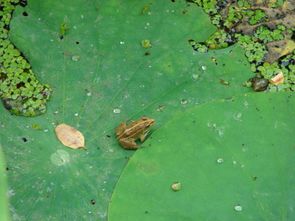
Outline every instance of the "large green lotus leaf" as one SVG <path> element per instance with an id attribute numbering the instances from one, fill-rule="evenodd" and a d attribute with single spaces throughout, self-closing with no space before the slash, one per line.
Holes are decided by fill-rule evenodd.
<path id="1" fill-rule="evenodd" d="M 176 112 L 180 112 L 192 106 L 212 100 L 247 92 L 249 89 L 242 87 L 242 83 L 250 77 L 251 73 L 246 61 L 239 48 L 231 48 L 206 54 L 195 53 L 188 44 L 189 39 L 206 39 L 215 29 L 201 9 L 181 1 L 121 1 L 117 0 L 105 1 L 65 0 L 61 1 L 43 0 L 30 0 L 27 8 L 17 8 L 12 19 L 10 37 L 13 42 L 27 57 L 39 79 L 53 88 L 53 94 L 46 114 L 32 118 L 28 118 L 12 116 L 2 108 L 1 113 L 1 139 L 9 168 L 8 179 L 10 188 L 15 194 L 10 197 L 12 216 L 20 220 L 106 220 L 107 205 L 116 182 L 129 157 L 133 152 L 123 150 L 118 144 L 114 136 L 114 129 L 120 122 L 146 115 L 156 119 L 156 129 L 164 124 Z M 87 150 L 72 150 L 63 146 L 56 138 L 53 127 L 60 123 L 66 123 L 75 127 L 85 135 Z M 142 40 L 150 40 L 152 48 L 144 48 L 141 44 Z M 61 27 L 67 27 L 66 31 L 60 31 Z M 60 34 L 64 34 L 64 39 L 60 39 Z"/>
<path id="2" fill-rule="evenodd" d="M 3 221 L 8 221 L 9 219 L 8 207 L 7 194 L 8 193 L 7 188 L 7 183 L 6 179 L 7 174 L 5 168 L 6 168 L 2 151 L 2 148 L 0 144 L 0 220 Z"/>
<path id="3" fill-rule="evenodd" d="M 294 139 L 295 123 L 293 117 L 295 113 L 295 95 L 284 94 L 265 94 L 240 97 L 236 99 L 209 103 L 189 110 L 178 115 L 153 134 L 151 139 L 147 141 L 142 149 L 137 151 L 132 157 L 123 172 L 114 191 L 109 210 L 109 221 L 126 221 L 141 220 L 172 221 L 193 221 L 197 220 L 216 221 L 232 220 L 247 221 L 276 221 L 280 220 L 289 221 L 295 220 L 295 192 L 295 158 Z M 172 191 L 171 184 L 175 182 L 181 182 L 182 188 L 178 191 Z"/>

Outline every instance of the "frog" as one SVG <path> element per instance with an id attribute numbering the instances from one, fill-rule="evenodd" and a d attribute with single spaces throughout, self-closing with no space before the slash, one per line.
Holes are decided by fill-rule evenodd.
<path id="1" fill-rule="evenodd" d="M 144 142 L 148 135 L 150 131 L 150 127 L 155 123 L 155 120 L 147 117 L 141 117 L 140 119 L 133 121 L 129 124 L 126 124 L 126 122 L 122 122 L 116 129 L 116 134 L 119 144 L 125 149 L 132 149 L 134 150 L 139 148 L 139 145 L 135 142 L 139 139 L 142 144 Z"/>

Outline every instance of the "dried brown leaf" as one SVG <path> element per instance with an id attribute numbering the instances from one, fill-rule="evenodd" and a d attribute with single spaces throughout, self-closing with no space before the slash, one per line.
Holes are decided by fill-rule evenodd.
<path id="1" fill-rule="evenodd" d="M 295 50 L 295 42 L 291 40 L 282 40 L 278 41 L 270 42 L 267 44 L 268 52 L 266 56 L 265 61 L 272 63 L 277 60 L 281 57 L 289 54 Z"/>
<path id="2" fill-rule="evenodd" d="M 275 85 L 278 85 L 283 83 L 284 81 L 284 76 L 282 72 L 279 73 L 275 76 L 272 78 L 271 78 L 270 82 Z"/>
<path id="3" fill-rule="evenodd" d="M 85 146 L 85 142 L 84 137 L 82 133 L 76 129 L 66 124 L 60 124 L 55 128 L 55 132 L 57 137 L 63 145 L 64 145 L 73 149 L 77 149 L 82 148 Z"/>
<path id="4" fill-rule="evenodd" d="M 283 3 L 282 8 L 282 10 L 285 11 L 293 11 L 293 15 L 294 14 L 295 6 L 295 1 L 293 0 L 287 0 Z"/>

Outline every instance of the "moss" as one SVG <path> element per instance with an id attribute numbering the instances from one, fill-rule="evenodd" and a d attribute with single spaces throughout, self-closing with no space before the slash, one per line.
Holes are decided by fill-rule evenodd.
<path id="1" fill-rule="evenodd" d="M 11 15 L 17 4 L 19 4 L 19 0 L 2 0 L 1 5 L 0 28 L 1 26 L 0 39 L 0 47 L 1 45 L 0 54 L 0 97 L 6 109 L 7 109 L 13 114 L 25 116 L 35 116 L 44 113 L 46 110 L 46 103 L 50 97 L 51 91 L 50 87 L 48 85 L 44 85 L 40 83 L 33 72 L 29 63 L 17 48 L 10 42 L 8 37 L 9 25 L 12 16 Z"/>

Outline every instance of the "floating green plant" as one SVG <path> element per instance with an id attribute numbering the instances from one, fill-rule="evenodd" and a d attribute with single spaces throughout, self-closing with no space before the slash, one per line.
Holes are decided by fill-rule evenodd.
<path id="1" fill-rule="evenodd" d="M 264 2 L 242 0 L 234 1 L 210 0 L 189 0 L 189 2 L 193 2 L 202 7 L 205 12 L 210 15 L 212 23 L 217 26 L 218 30 L 211 35 L 205 42 L 197 42 L 190 40 L 190 42 L 198 52 L 206 52 L 211 49 L 221 49 L 237 43 L 245 50 L 245 54 L 248 60 L 251 64 L 251 70 L 256 73 L 257 78 L 264 78 L 270 81 L 281 72 L 285 79 L 278 84 L 270 84 L 264 88 L 273 91 L 283 90 L 290 91 L 294 91 L 295 86 L 294 57 L 294 51 L 295 47 L 294 36 L 295 25 L 294 21 L 295 17 L 295 2 L 290 0 L 278 1 L 262 1 Z M 252 84 L 246 84 L 254 87 L 256 87 Z"/>
<path id="2" fill-rule="evenodd" d="M 46 110 L 46 103 L 50 96 L 51 90 L 48 85 L 44 85 L 39 82 L 31 68 L 30 64 L 17 48 L 10 42 L 8 37 L 9 25 L 13 11 L 18 4 L 25 6 L 26 1 L 12 0 L 2 0 L 1 2 L 0 15 L 0 55 L 0 97 L 6 109 L 7 109 L 13 114 L 27 116 L 35 116 L 44 113 Z"/>

